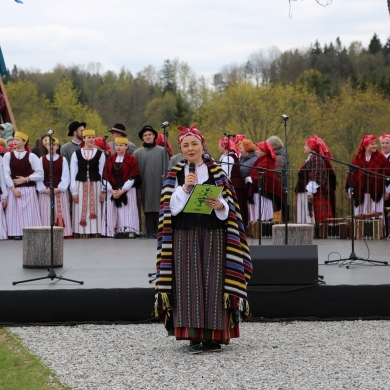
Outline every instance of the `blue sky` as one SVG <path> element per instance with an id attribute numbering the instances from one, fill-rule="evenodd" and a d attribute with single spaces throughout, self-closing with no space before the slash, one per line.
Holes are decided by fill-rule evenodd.
<path id="1" fill-rule="evenodd" d="M 290 48 L 306 48 L 317 39 L 322 44 L 332 42 L 339 36 L 343 45 L 348 46 L 353 41 L 361 41 L 366 48 L 375 31 L 383 44 L 390 35 L 390 20 L 386 0 L 335 0 L 326 7 L 319 6 L 315 0 L 291 0 L 291 18 L 289 0 L 163 0 L 23 0 L 24 4 L 19 4 L 12 0 L 1 0 L 0 44 L 8 69 L 15 65 L 29 69 L 49 70 L 59 63 L 63 65 L 101 63 L 102 71 L 111 70 L 117 71 L 123 66 L 135 73 L 150 65 L 161 68 L 164 60 L 178 58 L 186 63 L 199 75 L 210 75 L 218 72 L 222 66 L 234 63 L 240 64 L 246 61 L 251 53 L 274 46 L 283 51 Z M 328 0 L 318 0 L 324 3 Z"/>

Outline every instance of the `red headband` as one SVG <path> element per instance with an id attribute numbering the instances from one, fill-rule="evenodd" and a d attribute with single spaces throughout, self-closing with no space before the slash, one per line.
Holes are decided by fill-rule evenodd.
<path id="1" fill-rule="evenodd" d="M 206 142 L 204 137 L 203 136 L 195 126 L 191 126 L 190 128 L 186 128 L 181 126 L 177 128 L 180 130 L 180 133 L 178 137 L 178 146 L 180 147 L 181 144 L 184 138 L 188 136 L 193 136 L 197 138 L 201 141 L 203 148 L 206 146 Z"/>

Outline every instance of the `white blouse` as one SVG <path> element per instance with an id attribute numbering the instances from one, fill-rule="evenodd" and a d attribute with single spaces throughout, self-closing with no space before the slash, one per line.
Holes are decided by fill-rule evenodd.
<path id="1" fill-rule="evenodd" d="M 70 190 L 73 196 L 74 195 L 78 195 L 78 187 L 77 183 L 76 178 L 78 171 L 78 161 L 76 152 L 75 151 L 72 155 L 70 165 Z M 104 153 L 102 153 L 99 160 L 99 173 L 101 177 L 102 175 L 105 163 L 105 157 Z M 97 152 L 96 148 L 92 149 L 94 153 L 91 153 L 91 156 L 85 154 L 85 149 L 81 147 L 81 153 L 84 158 L 86 157 L 86 156 L 91 158 L 91 159 L 95 156 Z M 88 152 L 91 150 L 87 150 Z"/>
<path id="2" fill-rule="evenodd" d="M 24 158 L 27 152 L 28 151 L 17 152 L 19 151 L 11 151 L 13 152 L 8 152 L 4 154 L 3 160 L 3 164 L 4 176 L 7 187 L 10 188 L 14 187 L 14 184 L 11 175 L 10 165 L 11 153 L 14 153 L 15 157 L 20 160 Z M 43 180 L 44 174 L 41 162 L 39 158 L 33 153 L 29 153 L 29 160 L 31 167 L 34 172 L 28 176 L 31 181 L 36 181 Z"/>
<path id="3" fill-rule="evenodd" d="M 67 161 L 65 157 L 63 158 L 62 169 L 61 180 L 59 184 L 58 183 L 58 188 L 60 192 L 65 192 L 68 188 L 70 183 L 70 179 L 69 166 Z M 39 193 L 43 193 L 44 189 L 50 188 L 45 186 L 43 180 L 41 180 L 37 182 L 37 189 Z M 42 166 L 43 167 L 42 159 L 45 158 L 49 161 L 50 159 L 50 155 L 46 155 L 40 158 Z M 60 155 L 56 154 L 53 157 L 53 161 L 57 161 Z"/>

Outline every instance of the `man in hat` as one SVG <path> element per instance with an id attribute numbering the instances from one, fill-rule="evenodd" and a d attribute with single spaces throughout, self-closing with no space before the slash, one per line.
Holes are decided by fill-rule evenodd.
<path id="1" fill-rule="evenodd" d="M 115 149 L 115 139 L 118 138 L 127 138 L 126 130 L 124 125 L 118 123 L 113 126 L 109 131 L 113 140 L 113 141 L 109 143 L 112 151 L 116 150 Z M 127 153 L 132 154 L 133 154 L 136 149 L 136 147 L 132 142 L 128 142 L 128 146 Z"/>
<path id="2" fill-rule="evenodd" d="M 168 156 L 163 147 L 156 145 L 157 132 L 149 125 L 145 125 L 139 133 L 139 138 L 144 142 L 142 147 L 136 150 L 134 154 L 137 160 L 142 180 L 141 189 L 141 200 L 142 206 L 145 216 L 145 224 L 146 234 L 152 238 L 157 237 L 161 190 L 165 173 L 163 168 L 168 166 Z"/>
<path id="3" fill-rule="evenodd" d="M 73 121 L 68 128 L 68 136 L 72 137 L 71 141 L 67 143 L 61 147 L 60 154 L 64 156 L 67 160 L 70 165 L 71 158 L 73 153 L 81 148 L 82 138 L 82 133 L 86 126 L 86 123 L 84 122 Z"/>

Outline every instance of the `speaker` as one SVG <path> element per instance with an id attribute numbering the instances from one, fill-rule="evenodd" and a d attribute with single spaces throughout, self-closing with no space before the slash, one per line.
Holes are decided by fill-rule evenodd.
<path id="1" fill-rule="evenodd" d="M 248 285 L 309 285 L 318 283 L 318 249 L 317 245 L 262 245 L 258 246 L 249 246 L 253 265 L 253 273 Z"/>

